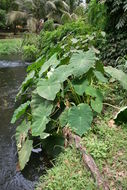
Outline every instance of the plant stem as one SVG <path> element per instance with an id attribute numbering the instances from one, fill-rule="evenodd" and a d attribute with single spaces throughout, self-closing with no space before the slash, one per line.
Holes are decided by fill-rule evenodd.
<path id="1" fill-rule="evenodd" d="M 108 103 L 103 103 L 103 105 L 106 105 L 114 108 L 120 110 L 120 108 L 116 106 L 112 105 Z"/>
<path id="2" fill-rule="evenodd" d="M 79 98 L 75 92 L 75 90 L 74 90 L 72 85 L 69 79 L 67 80 L 73 95 L 76 103 L 79 104 L 80 104 L 80 102 Z"/>

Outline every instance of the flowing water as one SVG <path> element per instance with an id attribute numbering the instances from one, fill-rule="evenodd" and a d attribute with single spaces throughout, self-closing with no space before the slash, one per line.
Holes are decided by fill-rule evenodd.
<path id="1" fill-rule="evenodd" d="M 34 165 L 36 165 L 37 161 L 36 160 L 36 155 L 32 155 L 34 156 L 32 157 L 33 163 L 32 164 L 27 166 L 25 171 L 24 172 L 24 176 L 20 172 L 16 171 L 17 159 L 17 154 L 14 135 L 16 126 L 12 126 L 10 123 L 11 118 L 14 110 L 15 100 L 15 95 L 17 94 L 19 86 L 21 85 L 21 83 L 24 79 L 25 75 L 26 65 L 20 62 L 14 62 L 0 61 L 0 190 L 33 190 L 34 182 L 30 181 L 31 180 L 35 181 L 38 177 L 35 172 Z M 24 177 L 26 175 L 27 179 Z M 42 165 L 42 169 L 43 171 L 43 167 Z"/>

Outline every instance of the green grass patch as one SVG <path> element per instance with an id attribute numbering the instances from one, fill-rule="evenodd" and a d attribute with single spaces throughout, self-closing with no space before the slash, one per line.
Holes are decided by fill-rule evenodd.
<path id="1" fill-rule="evenodd" d="M 0 58 L 7 56 L 14 55 L 12 56 L 17 55 L 21 55 L 21 49 L 22 43 L 22 39 L 18 38 L 13 38 L 15 39 L 0 39 Z"/>
<path id="2" fill-rule="evenodd" d="M 109 183 L 110 189 L 114 189 L 119 190 L 117 189 L 127 190 L 127 127 L 121 127 L 115 126 L 111 117 L 113 114 L 113 112 L 109 112 L 109 114 L 105 113 L 105 116 L 102 118 L 98 118 L 94 126 L 85 136 L 82 141 L 88 152 L 92 155 L 104 178 Z M 58 157 L 54 166 L 52 169 L 48 170 L 46 175 L 41 177 L 40 182 L 36 190 L 43 190 L 41 189 L 50 190 L 85 190 L 83 189 L 90 190 L 98 190 L 98 189 L 89 171 L 85 168 L 83 164 L 82 157 L 76 149 L 72 147 L 67 149 Z"/>

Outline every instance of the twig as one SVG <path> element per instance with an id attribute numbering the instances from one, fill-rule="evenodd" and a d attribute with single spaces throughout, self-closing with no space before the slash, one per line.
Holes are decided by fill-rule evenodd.
<path id="1" fill-rule="evenodd" d="M 120 110 L 120 108 L 116 106 L 112 105 L 108 103 L 103 103 L 103 105 L 106 105 L 114 108 Z"/>
<path id="2" fill-rule="evenodd" d="M 68 144 L 69 145 L 72 145 L 73 141 L 75 144 L 77 149 L 79 149 L 82 154 L 83 160 L 84 163 L 87 168 L 89 169 L 97 184 L 99 189 L 105 190 L 109 190 L 109 185 L 108 187 L 107 182 L 104 181 L 103 178 L 100 173 L 98 168 L 97 168 L 96 164 L 94 160 L 91 156 L 92 155 L 87 154 L 86 149 L 86 148 L 81 145 L 81 139 L 78 135 L 74 135 L 70 130 L 70 129 L 66 127 L 63 129 L 63 133 L 66 140 L 65 143 L 66 148 Z"/>

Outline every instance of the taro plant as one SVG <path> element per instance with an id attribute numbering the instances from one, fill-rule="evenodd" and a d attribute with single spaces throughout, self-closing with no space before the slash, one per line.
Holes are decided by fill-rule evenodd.
<path id="1" fill-rule="evenodd" d="M 56 143 L 62 145 L 64 141 L 62 135 L 62 131 L 63 127 L 68 126 L 75 133 L 81 136 L 88 130 L 90 129 L 93 119 L 95 113 L 101 113 L 103 106 L 103 95 L 101 90 L 101 84 L 107 82 L 107 80 L 104 76 L 103 66 L 96 56 L 94 50 L 90 49 L 85 52 L 77 50 L 68 57 L 68 60 L 64 61 L 57 58 L 57 54 L 55 54 L 47 61 L 45 63 L 43 57 L 36 61 L 40 64 L 41 60 L 44 63 L 39 71 L 31 71 L 28 75 L 25 80 L 22 84 L 20 91 L 17 97 L 22 96 L 25 101 L 23 103 L 19 108 L 15 110 L 11 123 L 15 123 L 17 119 L 19 119 L 22 115 L 22 121 L 21 125 L 17 127 L 16 136 L 18 150 L 19 156 L 19 160 L 21 169 L 25 168 L 25 165 L 29 159 L 30 154 L 33 147 L 33 137 L 39 137 L 43 147 L 49 142 L 60 141 Z M 99 83 L 100 85 L 96 85 Z"/>
<path id="2" fill-rule="evenodd" d="M 25 80 L 22 84 L 21 88 L 16 98 L 22 97 L 23 103 L 20 107 L 15 110 L 11 123 L 15 123 L 18 118 L 22 117 L 22 123 L 17 127 L 16 136 L 19 158 L 19 162 L 21 170 L 24 168 L 30 157 L 33 146 L 33 142 L 35 138 L 39 138 L 41 146 L 46 149 L 51 154 L 57 154 L 59 150 L 58 147 L 64 145 L 64 139 L 62 135 L 62 131 L 65 126 L 70 128 L 72 132 L 82 137 L 85 132 L 89 130 L 92 124 L 93 118 L 98 114 L 100 114 L 103 108 L 103 93 L 102 88 L 104 84 L 108 81 L 105 75 L 109 76 L 108 75 L 118 79 L 126 90 L 127 86 L 127 78 L 125 74 L 121 71 L 111 67 L 104 68 L 102 63 L 99 60 L 96 55 L 97 51 L 95 48 L 90 48 L 86 47 L 86 51 L 75 49 L 68 54 L 66 56 L 62 55 L 61 58 L 58 52 L 54 54 L 46 61 L 46 58 L 43 56 L 35 62 L 40 66 L 32 69 L 28 74 Z M 77 42 L 76 39 L 73 39 L 73 43 Z"/>

